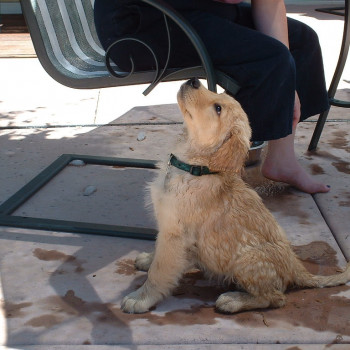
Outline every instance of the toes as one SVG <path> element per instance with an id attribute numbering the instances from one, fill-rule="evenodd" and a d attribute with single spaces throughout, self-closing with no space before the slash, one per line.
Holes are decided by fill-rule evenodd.
<path id="1" fill-rule="evenodd" d="M 138 270 L 143 271 L 148 271 L 149 268 L 151 264 L 153 256 L 153 253 L 148 253 L 142 252 L 144 253 L 139 254 L 136 259 L 135 262 L 135 266 Z"/>
<path id="2" fill-rule="evenodd" d="M 216 307 L 217 311 L 224 313 L 232 313 L 237 312 L 237 308 L 235 308 L 233 295 L 235 294 L 231 292 L 229 292 L 220 295 L 216 302 Z"/>
<path id="3" fill-rule="evenodd" d="M 217 300 L 216 305 L 217 310 L 224 313 L 234 313 L 247 310 L 265 308 L 270 306 L 270 300 L 262 297 L 256 297 L 247 293 L 237 292 L 230 292 L 222 294 Z"/>
<path id="4" fill-rule="evenodd" d="M 122 310 L 127 313 L 144 313 L 148 311 L 150 311 L 149 310 L 145 302 L 133 296 L 134 293 L 131 293 L 131 294 L 125 297 L 122 302 L 121 307 Z"/>

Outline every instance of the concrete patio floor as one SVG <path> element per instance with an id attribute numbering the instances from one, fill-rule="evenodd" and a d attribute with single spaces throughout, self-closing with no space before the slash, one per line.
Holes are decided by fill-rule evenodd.
<path id="1" fill-rule="evenodd" d="M 283 309 L 245 312 L 237 315 L 221 315 L 212 308 L 218 295 L 226 288 L 205 280 L 199 272 L 187 273 L 174 293 L 149 313 L 138 315 L 123 314 L 120 309 L 121 298 L 145 282 L 146 274 L 135 270 L 132 263 L 139 252 L 152 250 L 155 242 L 121 238 L 0 226 L 0 349 L 75 349 L 109 350 L 114 349 L 196 349 L 289 350 L 350 349 L 350 284 L 333 288 L 289 291 L 287 304 Z M 180 83 L 163 83 L 147 98 L 142 95 L 143 86 L 89 90 L 73 90 L 60 85 L 47 76 L 36 58 L 12 59 L 1 58 L 0 75 L 3 83 L 0 88 L 0 205 L 63 153 L 160 160 L 166 158 L 181 131 L 181 116 L 175 101 Z M 260 178 L 258 166 L 247 170 L 247 179 L 262 195 L 266 204 L 283 227 L 304 264 L 313 274 L 334 274 L 350 260 L 350 157 L 350 110 L 332 107 L 317 152 L 306 152 L 316 118 L 299 125 L 296 149 L 302 164 L 313 175 L 331 186 L 330 193 L 311 196 L 288 187 L 271 186 Z M 42 189 L 16 211 L 13 215 L 154 228 L 155 223 L 149 210 L 144 208 L 144 186 L 158 170 L 145 170 L 107 166 L 86 165 L 82 166 L 68 166 Z M 288 14 L 313 26 L 319 35 L 323 51 L 328 84 L 333 73 L 339 50 L 343 22 L 340 17 L 313 12 L 316 6 L 288 5 Z M 338 98 L 350 99 L 350 71 L 347 65 L 338 92 Z M 98 190 L 89 196 L 84 196 L 83 191 L 90 184 Z M 136 140 L 141 131 L 147 137 L 141 141 Z"/>

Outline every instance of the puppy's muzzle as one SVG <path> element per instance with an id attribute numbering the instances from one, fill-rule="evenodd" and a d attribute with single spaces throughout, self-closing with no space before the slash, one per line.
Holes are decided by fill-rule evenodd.
<path id="1" fill-rule="evenodd" d="M 193 78 L 189 80 L 185 83 L 185 84 L 189 86 L 190 86 L 195 89 L 199 89 L 201 84 L 198 78 Z"/>
<path id="2" fill-rule="evenodd" d="M 199 90 L 201 86 L 201 83 L 198 78 L 193 78 L 189 80 L 181 85 L 178 95 L 178 102 L 183 101 L 185 101 L 187 96 L 192 95 L 192 92 L 196 91 L 194 90 Z"/>

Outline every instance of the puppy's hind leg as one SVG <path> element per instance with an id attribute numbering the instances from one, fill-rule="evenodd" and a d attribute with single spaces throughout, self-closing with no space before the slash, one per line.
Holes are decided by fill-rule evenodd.
<path id="1" fill-rule="evenodd" d="M 281 292 L 275 291 L 274 295 L 268 296 L 254 296 L 248 293 L 244 292 L 240 292 L 230 292 L 220 295 L 216 302 L 216 308 L 219 312 L 228 313 L 236 313 L 241 311 L 271 307 L 275 307 L 276 308 L 284 306 L 286 302 L 286 296 Z"/>
<path id="2" fill-rule="evenodd" d="M 154 252 L 150 253 L 143 252 L 138 255 L 135 261 L 135 266 L 138 270 L 143 271 L 148 271 L 153 260 L 154 256 Z"/>

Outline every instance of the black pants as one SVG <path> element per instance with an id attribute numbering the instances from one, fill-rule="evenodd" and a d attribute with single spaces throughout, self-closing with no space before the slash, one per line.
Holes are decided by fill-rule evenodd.
<path id="1" fill-rule="evenodd" d="M 281 138 L 291 134 L 295 92 L 298 92 L 301 103 L 301 121 L 329 108 L 324 76 L 322 56 L 317 35 L 310 27 L 298 21 L 288 18 L 290 50 L 277 40 L 263 34 L 254 29 L 250 7 L 244 4 L 230 5 L 201 0 L 204 5 L 201 9 L 192 8 L 178 9 L 199 34 L 206 46 L 215 67 L 233 77 L 240 84 L 241 89 L 235 97 L 240 103 L 248 115 L 253 132 L 252 140 L 269 140 Z M 153 22 L 148 12 L 147 20 L 136 20 L 137 16 L 141 19 L 144 12 L 142 4 L 135 18 L 135 23 L 122 32 L 125 27 L 118 26 L 118 20 L 108 24 L 104 21 L 104 34 L 99 29 L 97 20 L 96 25 L 102 44 L 106 46 L 122 35 L 128 35 L 130 31 L 140 39 L 150 41 L 161 63 L 165 62 L 167 51 L 167 40 L 163 21 L 160 15 L 156 14 Z M 172 52 L 170 66 L 179 67 L 200 64 L 198 56 L 189 42 L 175 25 L 170 22 L 172 42 Z M 129 55 L 125 52 L 130 49 L 135 57 L 137 70 L 147 69 L 154 65 L 153 58 L 142 45 L 130 47 L 119 47 L 115 54 L 115 61 L 127 70 Z M 100 6 L 95 18 L 103 18 Z M 95 0 L 97 4 L 105 0 Z M 176 6 L 176 0 L 170 0 Z M 114 0 L 108 0 L 110 4 Z"/>

